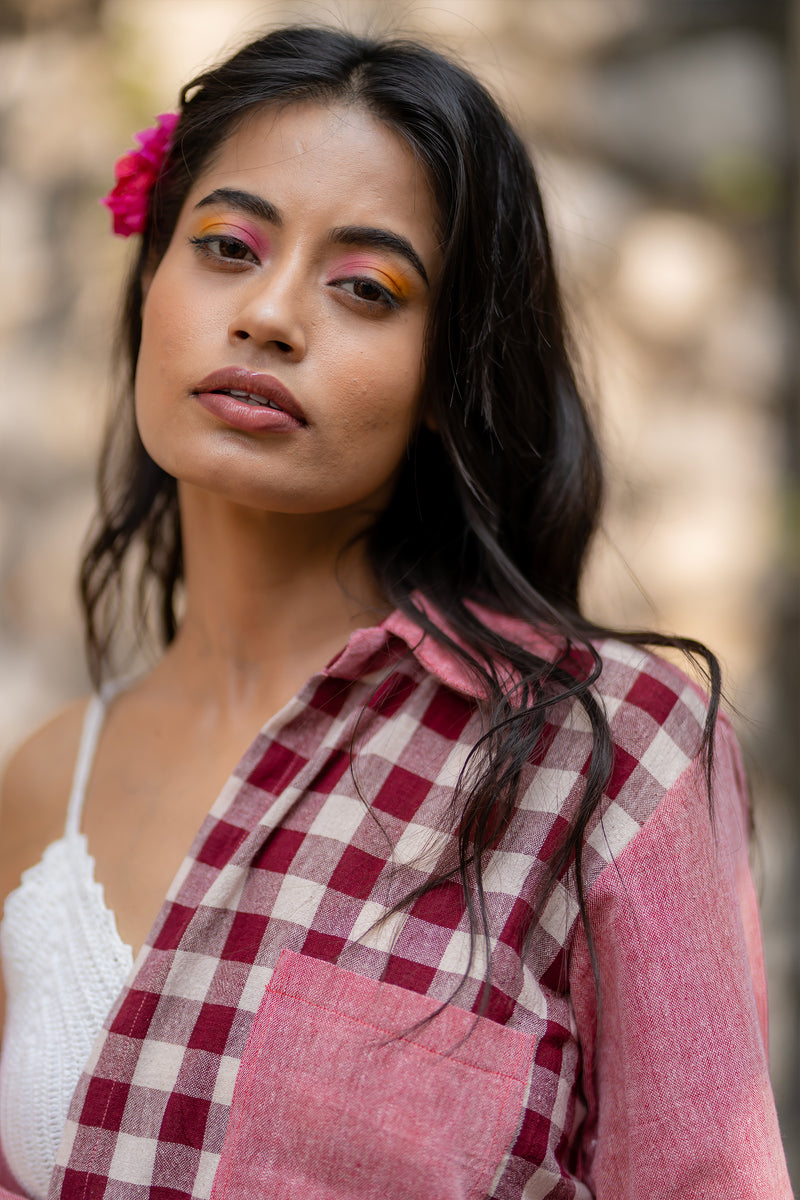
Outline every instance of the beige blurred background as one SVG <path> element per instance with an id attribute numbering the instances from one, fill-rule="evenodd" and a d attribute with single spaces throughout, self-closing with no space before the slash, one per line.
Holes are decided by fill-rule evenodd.
<path id="1" fill-rule="evenodd" d="M 771 1063 L 786 1145 L 795 1181 L 800 1182 L 798 811 L 798 638 L 796 334 L 797 201 L 792 48 L 797 46 L 798 3 L 775 0 L 453 0 L 395 4 L 372 0 L 328 0 L 324 3 L 242 0 L 0 0 L 0 760 L 35 722 L 87 685 L 73 580 L 79 549 L 91 510 L 91 476 L 108 397 L 110 342 L 120 285 L 131 248 L 110 236 L 108 215 L 96 201 L 110 186 L 113 161 L 157 112 L 173 108 L 178 87 L 198 69 L 272 24 L 305 19 L 431 36 L 463 57 L 498 93 L 534 150 L 609 461 L 610 505 L 586 594 L 591 613 L 612 623 L 676 631 L 705 640 L 721 655 L 752 775 L 759 833 L 758 861 L 771 999 Z"/>

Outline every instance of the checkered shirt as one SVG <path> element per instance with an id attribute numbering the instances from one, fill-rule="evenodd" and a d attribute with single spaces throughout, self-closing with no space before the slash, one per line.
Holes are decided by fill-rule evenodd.
<path id="1" fill-rule="evenodd" d="M 539 750 L 526 772 L 512 824 L 486 860 L 485 883 L 491 952 L 489 998 L 481 1012 L 484 953 L 469 958 L 469 920 L 460 886 L 447 882 L 382 923 L 386 911 L 453 857 L 451 791 L 483 727 L 474 685 L 457 662 L 397 612 L 379 627 L 355 633 L 344 651 L 265 726 L 244 755 L 196 836 L 129 979 L 107 1020 L 74 1095 L 48 1197 L 75 1200 L 199 1200 L 246 1197 L 485 1197 L 534 1200 L 593 1196 L 610 1168 L 596 1147 L 604 1135 L 594 988 L 573 886 L 558 884 L 522 954 L 527 919 L 546 865 L 580 799 L 593 737 L 580 708 L 564 702 L 550 712 Z M 608 641 L 599 689 L 615 742 L 614 768 L 602 807 L 586 834 L 586 874 L 591 903 L 616 879 L 669 797 L 694 795 L 695 823 L 708 822 L 697 756 L 704 717 L 704 701 L 683 674 L 651 655 Z M 595 903 L 599 956 L 616 935 Z"/>

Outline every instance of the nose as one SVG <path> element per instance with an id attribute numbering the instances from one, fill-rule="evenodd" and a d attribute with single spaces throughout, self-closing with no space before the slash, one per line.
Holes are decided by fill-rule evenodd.
<path id="1" fill-rule="evenodd" d="M 306 352 L 306 325 L 303 315 L 305 306 L 299 272 L 287 265 L 287 269 L 279 269 L 274 265 L 269 271 L 244 284 L 229 330 L 230 341 L 235 344 L 250 340 L 261 348 L 274 348 L 284 357 L 299 360 Z"/>

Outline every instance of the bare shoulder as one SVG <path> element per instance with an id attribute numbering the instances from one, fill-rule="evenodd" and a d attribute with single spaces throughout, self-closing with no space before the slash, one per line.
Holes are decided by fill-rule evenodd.
<path id="1" fill-rule="evenodd" d="M 72 777 L 88 699 L 82 699 L 71 704 L 26 739 L 11 757 L 6 766 L 0 788 L 0 900 L 19 883 L 21 872 L 38 861 L 45 847 L 63 832 Z"/>

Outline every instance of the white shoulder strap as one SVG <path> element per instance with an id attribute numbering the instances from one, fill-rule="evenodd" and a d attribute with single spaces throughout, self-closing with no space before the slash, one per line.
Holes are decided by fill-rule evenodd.
<path id="1" fill-rule="evenodd" d="M 65 836 L 76 834 L 80 831 L 81 818 L 89 778 L 94 761 L 97 745 L 109 702 L 125 685 L 120 681 L 112 681 L 91 697 L 85 714 L 73 777 L 66 819 Z"/>

